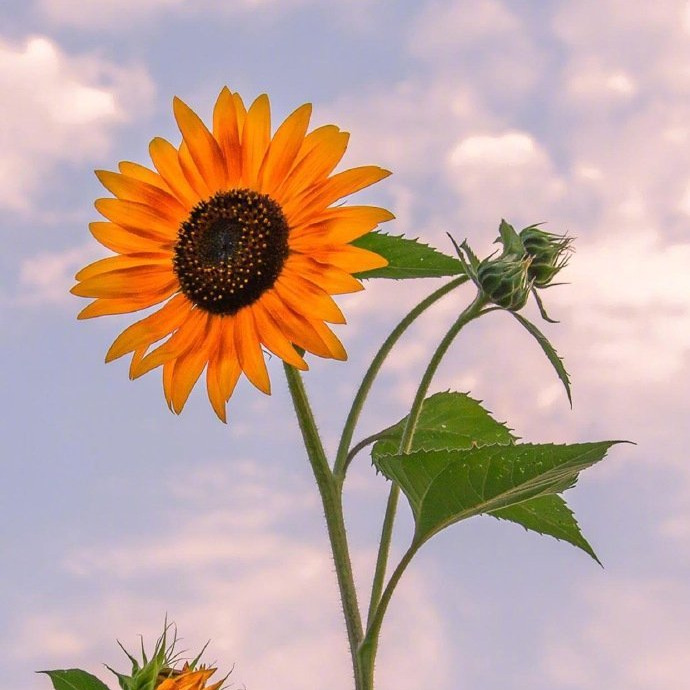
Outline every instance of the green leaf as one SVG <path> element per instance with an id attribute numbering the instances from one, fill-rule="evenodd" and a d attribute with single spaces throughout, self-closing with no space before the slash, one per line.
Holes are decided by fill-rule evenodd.
<path id="1" fill-rule="evenodd" d="M 371 232 L 352 242 L 354 246 L 372 251 L 386 258 L 390 263 L 385 267 L 355 274 L 359 279 L 376 278 L 401 279 L 455 276 L 465 274 L 461 263 L 455 258 L 444 254 L 435 249 L 416 240 L 397 236 L 388 235 L 381 232 Z"/>
<path id="2" fill-rule="evenodd" d="M 430 396 L 423 403 L 413 440 L 411 450 L 461 449 L 494 444 L 509 444 L 517 439 L 506 426 L 494 420 L 486 410 L 475 400 L 463 393 L 453 392 L 441 392 Z M 405 417 L 387 431 L 384 438 L 376 442 L 372 449 L 372 456 L 375 461 L 383 455 L 397 454 L 407 417 Z"/>
<path id="3" fill-rule="evenodd" d="M 565 541 L 583 550 L 601 565 L 601 563 L 590 545 L 582 534 L 574 515 L 561 496 L 554 494 L 540 496 L 518 504 L 497 510 L 489 513 L 494 517 L 511 521 L 521 525 L 527 530 L 533 531 Z"/>
<path id="4" fill-rule="evenodd" d="M 532 292 L 538 307 L 542 319 L 550 323 L 559 323 L 558 321 L 551 318 L 546 311 L 542 300 L 536 288 L 532 287 Z M 550 285 L 546 287 L 551 287 L 554 285 Z"/>
<path id="5" fill-rule="evenodd" d="M 453 450 L 419 450 L 403 455 L 386 455 L 375 459 L 376 466 L 385 476 L 399 484 L 409 501 L 415 518 L 415 543 L 420 544 L 449 525 L 477 514 L 489 513 L 525 502 L 538 497 L 562 492 L 574 484 L 580 471 L 603 459 L 609 447 L 616 441 L 567 445 L 541 444 L 495 445 Z"/>
<path id="6" fill-rule="evenodd" d="M 537 341 L 546 355 L 564 386 L 569 401 L 572 407 L 572 401 L 569 375 L 566 370 L 562 360 L 557 353 L 544 334 L 539 331 L 535 325 L 519 314 L 515 312 L 510 312 Z"/>
<path id="7" fill-rule="evenodd" d="M 51 679 L 55 690 L 108 690 L 108 687 L 96 677 L 80 669 L 66 669 L 64 670 L 38 671 L 48 675 Z"/>

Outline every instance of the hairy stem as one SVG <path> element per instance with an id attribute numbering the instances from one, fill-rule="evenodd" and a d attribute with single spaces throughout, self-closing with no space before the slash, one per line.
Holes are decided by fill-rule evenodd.
<path id="1" fill-rule="evenodd" d="M 399 487 L 394 483 L 391 487 L 383 523 L 367 619 L 367 630 L 360 651 L 360 659 L 362 671 L 366 677 L 373 677 L 373 670 L 380 628 L 390 597 L 405 568 L 419 546 L 412 545 L 392 576 L 385 590 L 383 589 L 399 496 Z M 441 341 L 429 363 L 420 382 L 402 433 L 399 448 L 399 454 L 406 454 L 410 451 L 424 400 L 437 369 L 450 346 L 462 328 L 483 313 L 482 309 L 487 300 L 480 292 L 473 301 L 460 315 Z"/>
<path id="2" fill-rule="evenodd" d="M 403 556 L 397 567 L 392 574 L 390 579 L 380 598 L 379 602 L 368 624 L 368 630 L 358 650 L 359 660 L 363 683 L 363 687 L 367 690 L 373 690 L 373 682 L 375 658 L 377 650 L 379 634 L 384 617 L 394 591 L 404 572 L 421 545 L 413 543 Z"/>
<path id="3" fill-rule="evenodd" d="M 333 473 L 342 483 L 348 464 L 348 457 L 355 428 L 367 397 L 372 385 L 386 358 L 395 344 L 409 326 L 430 306 L 454 289 L 468 280 L 467 276 L 461 276 L 451 281 L 434 292 L 422 301 L 407 314 L 390 334 L 374 357 L 366 373 L 354 398 L 344 426 L 336 456 Z"/>
<path id="4" fill-rule="evenodd" d="M 362 638 L 362 625 L 349 552 L 343 513 L 340 485 L 333 476 L 320 438 L 300 373 L 292 365 L 284 364 L 288 384 L 297 416 L 304 443 L 322 500 L 345 620 L 355 676 L 355 690 L 366 690 L 362 682 L 357 651 Z"/>

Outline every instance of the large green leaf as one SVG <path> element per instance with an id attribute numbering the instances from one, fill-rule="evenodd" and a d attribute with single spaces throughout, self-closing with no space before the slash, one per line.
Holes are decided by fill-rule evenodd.
<path id="1" fill-rule="evenodd" d="M 64 670 L 39 671 L 48 675 L 51 679 L 55 690 L 108 690 L 108 687 L 96 677 L 80 669 L 66 669 Z"/>
<path id="2" fill-rule="evenodd" d="M 506 426 L 494 420 L 489 412 L 467 394 L 454 392 L 441 392 L 433 395 L 424 401 L 410 450 L 467 449 L 486 445 L 514 443 L 517 439 Z M 591 556 L 598 560 L 594 552 L 582 534 L 576 520 L 563 499 L 559 495 L 552 494 L 534 498 L 519 504 L 491 512 L 494 517 L 511 521 L 521 525 L 526 529 L 566 541 L 582 549 Z M 403 418 L 386 432 L 385 436 L 372 447 L 372 457 L 376 461 L 385 455 L 398 454 L 400 440 L 407 418 Z"/>
<path id="3" fill-rule="evenodd" d="M 511 521 L 521 525 L 526 529 L 550 536 L 568 542 L 584 551 L 600 564 L 601 563 L 590 545 L 582 534 L 574 515 L 561 496 L 552 494 L 537 497 L 521 503 L 490 512 L 494 517 Z"/>
<path id="4" fill-rule="evenodd" d="M 480 403 L 463 393 L 453 392 L 439 392 L 424 400 L 413 438 L 411 450 L 459 449 L 492 444 L 508 444 L 516 440 L 507 427 L 493 419 L 488 411 L 483 408 Z M 375 460 L 379 457 L 398 453 L 402 433 L 408 418 L 404 418 L 385 432 L 385 437 L 375 443 L 372 449 L 372 456 Z"/>
<path id="5" fill-rule="evenodd" d="M 410 239 L 399 236 L 394 236 L 379 232 L 371 232 L 352 242 L 353 245 L 379 254 L 387 259 L 389 264 L 385 267 L 356 274 L 359 279 L 376 278 L 399 279 L 441 277 L 460 275 L 465 274 L 461 263 L 455 258 L 442 253 L 437 250 L 414 239 Z"/>
<path id="6" fill-rule="evenodd" d="M 385 476 L 399 484 L 409 501 L 415 518 L 415 542 L 420 544 L 449 525 L 477 514 L 488 513 L 514 506 L 538 497 L 562 492 L 574 484 L 580 471 L 603 459 L 608 449 L 615 441 L 566 445 L 542 444 L 496 445 L 450 450 L 418 450 L 405 455 L 387 455 L 375 458 L 376 466 Z"/>

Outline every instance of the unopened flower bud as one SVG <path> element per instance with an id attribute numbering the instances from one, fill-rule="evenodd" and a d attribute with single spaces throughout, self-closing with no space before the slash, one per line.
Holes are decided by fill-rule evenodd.
<path id="1" fill-rule="evenodd" d="M 519 259 L 509 256 L 492 259 L 487 259 L 481 262 L 477 268 L 477 282 L 482 291 L 494 304 L 511 311 L 517 311 L 524 306 L 529 296 L 532 285 L 529 279 L 530 258 Z"/>
<path id="2" fill-rule="evenodd" d="M 128 674 L 120 673 L 108 667 L 117 677 L 122 690 L 221 690 L 227 676 L 219 681 L 209 684 L 207 682 L 217 669 L 199 663 L 201 652 L 194 660 L 184 662 L 182 668 L 174 668 L 180 661 L 180 655 L 174 651 L 177 640 L 176 631 L 171 642 L 167 638 L 171 626 L 166 623 L 163 634 L 158 638 L 151 656 L 145 654 L 142 643 L 142 657 L 141 662 L 123 648 L 132 665 L 132 671 Z"/>
<path id="3" fill-rule="evenodd" d="M 572 248 L 572 238 L 562 235 L 557 235 L 543 231 L 534 225 L 522 230 L 519 235 L 525 251 L 526 257 L 531 259 L 528 271 L 528 278 L 536 288 L 543 288 L 548 286 L 559 271 L 567 264 Z"/>

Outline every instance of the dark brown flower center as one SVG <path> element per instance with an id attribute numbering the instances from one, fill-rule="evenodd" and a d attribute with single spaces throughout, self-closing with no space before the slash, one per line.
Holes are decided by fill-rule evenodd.
<path id="1" fill-rule="evenodd" d="M 196 205 L 180 227 L 174 251 L 173 265 L 183 293 L 198 307 L 214 314 L 230 315 L 253 303 L 267 290 L 273 286 L 281 271 L 288 253 L 288 225 L 280 206 L 268 196 L 246 189 L 237 189 L 220 193 Z"/>

